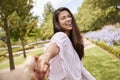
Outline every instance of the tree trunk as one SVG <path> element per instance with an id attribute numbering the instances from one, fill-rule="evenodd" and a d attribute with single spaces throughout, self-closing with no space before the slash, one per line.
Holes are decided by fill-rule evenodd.
<path id="1" fill-rule="evenodd" d="M 10 37 L 10 32 L 7 21 L 7 17 L 5 15 L 4 22 L 4 29 L 6 33 L 6 38 L 8 50 L 9 56 L 9 60 L 10 70 L 11 70 L 15 69 L 13 56 L 12 51 Z"/>
<path id="2" fill-rule="evenodd" d="M 21 43 L 23 51 L 24 58 L 26 58 L 25 47 L 24 43 L 24 39 L 23 38 L 19 40 L 21 40 Z"/>

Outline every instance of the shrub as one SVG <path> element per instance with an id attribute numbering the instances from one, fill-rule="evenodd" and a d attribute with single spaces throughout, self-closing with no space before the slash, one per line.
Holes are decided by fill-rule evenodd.
<path id="1" fill-rule="evenodd" d="M 95 41 L 92 40 L 92 42 L 101 47 L 113 54 L 120 59 L 120 48 L 118 47 L 108 46 L 105 42 Z"/>

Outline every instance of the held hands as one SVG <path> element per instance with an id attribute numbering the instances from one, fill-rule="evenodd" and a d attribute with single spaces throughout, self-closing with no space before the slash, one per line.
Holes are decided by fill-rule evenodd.
<path id="1" fill-rule="evenodd" d="M 54 43 L 50 45 L 49 46 L 45 52 L 44 54 L 39 57 L 35 57 L 36 64 L 34 68 L 34 72 L 38 80 L 45 80 L 48 75 L 49 71 L 49 63 L 50 59 L 51 59 L 56 56 L 59 52 L 60 51 L 58 46 L 56 46 L 58 45 Z"/>
<path id="2" fill-rule="evenodd" d="M 25 61 L 22 65 L 22 66 L 17 68 L 14 70 L 10 72 L 9 71 L 7 72 L 0 72 L 0 80 L 45 80 L 48 75 L 49 68 L 49 64 L 47 59 L 45 57 L 41 56 L 40 57 L 28 56 Z"/>
<path id="3" fill-rule="evenodd" d="M 46 57 L 42 56 L 39 57 L 35 56 L 28 56 L 23 64 L 22 70 L 23 68 L 24 70 L 24 75 L 25 73 L 24 78 L 24 80 L 45 80 L 47 78 L 49 70 L 49 62 Z M 23 80 L 22 78 L 21 80 Z"/>
<path id="4" fill-rule="evenodd" d="M 45 80 L 47 78 L 49 71 L 49 60 L 46 58 L 48 57 L 46 57 L 42 55 L 43 56 L 37 57 L 35 57 L 35 58 L 37 62 L 37 64 L 34 70 L 35 72 L 35 74 L 38 79 L 39 80 Z"/>
<path id="5" fill-rule="evenodd" d="M 39 57 L 37 63 L 38 61 L 38 64 L 35 69 L 36 74 L 39 79 L 40 80 L 46 80 L 44 79 L 48 76 L 49 70 L 49 62 L 46 57 L 44 57 L 43 55 Z"/>

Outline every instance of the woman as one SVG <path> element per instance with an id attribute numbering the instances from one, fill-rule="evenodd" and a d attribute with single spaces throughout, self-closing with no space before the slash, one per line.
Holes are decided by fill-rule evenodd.
<path id="1" fill-rule="evenodd" d="M 38 67 L 40 71 L 40 77 L 45 78 L 48 73 L 48 76 L 49 80 L 95 80 L 95 78 L 84 68 L 82 63 L 81 61 L 84 55 L 84 48 L 82 38 L 80 34 L 79 30 L 77 26 L 74 18 L 72 14 L 69 9 L 65 8 L 66 7 L 62 7 L 58 9 L 54 12 L 53 18 L 54 34 L 50 41 L 50 42 L 46 47 L 43 54 L 39 57 L 40 62 Z"/>

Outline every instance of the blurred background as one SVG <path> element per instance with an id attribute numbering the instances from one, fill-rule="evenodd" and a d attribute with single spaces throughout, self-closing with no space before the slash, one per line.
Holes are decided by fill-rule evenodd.
<path id="1" fill-rule="evenodd" d="M 87 59 L 83 60 L 83 61 L 85 65 L 97 79 L 98 80 L 120 80 L 120 0 L 0 0 L 0 69 L 10 68 L 10 70 L 15 69 L 15 65 L 21 64 L 25 59 L 27 55 L 39 55 L 43 53 L 43 48 L 46 43 L 48 43 L 53 34 L 52 19 L 53 14 L 54 10 L 55 10 L 60 7 L 65 7 L 69 8 L 74 15 L 77 24 L 84 39 L 99 47 L 93 49 L 85 50 L 85 52 Z M 112 58 L 107 55 L 111 55 L 112 53 Z M 31 52 L 35 50 L 37 52 Z M 88 66 L 92 66 L 91 68 Z"/>

